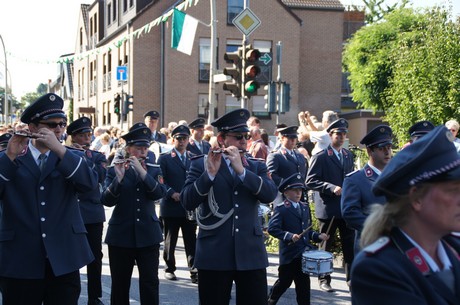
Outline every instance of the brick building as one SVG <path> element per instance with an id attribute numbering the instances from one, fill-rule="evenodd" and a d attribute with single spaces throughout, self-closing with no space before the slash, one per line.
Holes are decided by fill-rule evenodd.
<path id="1" fill-rule="evenodd" d="M 145 31 L 138 37 L 134 33 L 182 2 L 158 0 L 97 0 L 90 5 L 81 5 L 73 72 L 74 87 L 73 100 L 73 117 L 77 118 L 84 115 L 92 117 L 94 124 L 101 126 L 121 126 L 126 130 L 134 122 L 142 121 L 145 112 L 154 108 L 160 112 L 162 120 L 161 125 L 183 119 L 190 121 L 199 116 L 208 117 L 210 110 L 215 118 L 228 111 L 240 107 L 240 102 L 222 89 L 222 82 L 215 85 L 215 109 L 210 109 L 208 100 L 211 29 L 203 24 L 210 24 L 210 2 L 202 0 L 187 9 L 186 13 L 203 22 L 198 25 L 191 57 L 171 48 L 171 18 Z M 261 21 L 261 25 L 248 38 L 248 42 L 264 54 L 268 53 L 273 59 L 263 70 L 259 80 L 262 84 L 257 96 L 252 97 L 247 104 L 248 109 L 262 119 L 262 127 L 271 130 L 277 120 L 289 124 L 297 124 L 297 113 L 301 110 L 308 110 L 319 117 L 325 109 L 340 111 L 342 86 L 341 58 L 344 30 L 344 9 L 339 0 L 252 0 L 249 7 Z M 217 74 L 229 65 L 222 59 L 225 52 L 236 50 L 242 44 L 242 33 L 230 22 L 243 8 L 244 0 L 216 0 L 217 40 Z M 263 86 L 266 82 L 277 79 L 276 46 L 278 42 L 282 43 L 281 79 L 291 85 L 291 106 L 288 112 L 277 117 L 266 112 Z M 117 97 L 122 92 L 133 96 L 133 111 L 124 117 L 115 113 Z M 128 80 L 122 83 L 117 81 L 116 66 L 128 66 Z"/>

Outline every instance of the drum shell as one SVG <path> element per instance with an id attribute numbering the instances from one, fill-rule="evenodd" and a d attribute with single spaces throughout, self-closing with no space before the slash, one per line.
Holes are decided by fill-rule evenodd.
<path id="1" fill-rule="evenodd" d="M 302 255 L 302 272 L 307 274 L 321 276 L 328 275 L 333 272 L 333 256 L 330 252 L 319 250 L 314 250 L 312 251 L 304 251 Z"/>

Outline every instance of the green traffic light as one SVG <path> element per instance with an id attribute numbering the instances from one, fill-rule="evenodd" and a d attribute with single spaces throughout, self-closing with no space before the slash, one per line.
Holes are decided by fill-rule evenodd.
<path id="1" fill-rule="evenodd" d="M 254 81 L 250 81 L 245 84 L 245 91 L 251 94 L 254 93 L 256 93 L 258 88 L 260 87 L 258 83 Z"/>

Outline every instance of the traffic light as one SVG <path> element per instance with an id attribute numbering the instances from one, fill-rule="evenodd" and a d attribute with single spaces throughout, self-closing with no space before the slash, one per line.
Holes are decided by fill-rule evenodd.
<path id="1" fill-rule="evenodd" d="M 4 100 L 5 102 L 5 95 L 4 95 L 0 97 L 0 114 L 4 114 L 5 112 L 5 105 Z"/>
<path id="2" fill-rule="evenodd" d="M 129 112 L 133 110 L 134 109 L 130 108 L 130 105 L 133 105 L 133 96 L 131 95 L 126 95 L 126 97 L 124 101 L 123 110 L 123 115 L 127 115 Z"/>
<path id="3" fill-rule="evenodd" d="M 266 106 L 267 112 L 272 113 L 278 112 L 277 111 L 276 107 L 277 101 L 277 93 L 276 88 L 277 84 L 275 82 L 271 82 L 264 86 L 264 88 L 267 92 L 267 93 L 264 97 L 264 98 L 267 102 L 266 101 Z"/>
<path id="4" fill-rule="evenodd" d="M 120 115 L 120 102 L 121 98 L 119 94 L 116 94 L 114 100 L 115 100 L 114 107 L 114 112 L 118 115 Z"/>
<path id="5" fill-rule="evenodd" d="M 279 112 L 282 113 L 288 112 L 290 109 L 290 85 L 284 82 L 283 81 L 280 85 L 280 95 L 281 99 L 279 105 Z"/>
<path id="6" fill-rule="evenodd" d="M 242 54 L 242 49 L 240 48 L 235 52 L 228 52 L 224 54 L 224 60 L 228 63 L 232 63 L 232 67 L 227 67 L 223 69 L 223 74 L 229 76 L 233 79 L 232 80 L 223 84 L 223 89 L 231 92 L 233 97 L 240 98 L 241 96 L 241 88 L 242 78 L 241 80 L 242 72 L 241 73 L 242 66 L 242 62 L 241 58 Z"/>
<path id="7" fill-rule="evenodd" d="M 260 85 L 256 78 L 260 74 L 261 70 L 259 66 L 259 59 L 261 55 L 260 51 L 257 49 L 253 49 L 251 45 L 248 45 L 246 49 L 243 61 L 244 69 L 243 81 L 244 85 L 244 94 L 248 99 L 252 96 L 257 94 L 257 90 L 259 89 Z"/>

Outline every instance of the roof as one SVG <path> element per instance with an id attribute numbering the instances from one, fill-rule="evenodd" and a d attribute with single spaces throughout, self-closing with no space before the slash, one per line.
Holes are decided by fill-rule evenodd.
<path id="1" fill-rule="evenodd" d="M 341 0 L 281 0 L 283 4 L 290 8 L 310 9 L 333 10 L 344 10 L 344 7 L 340 1 Z"/>

